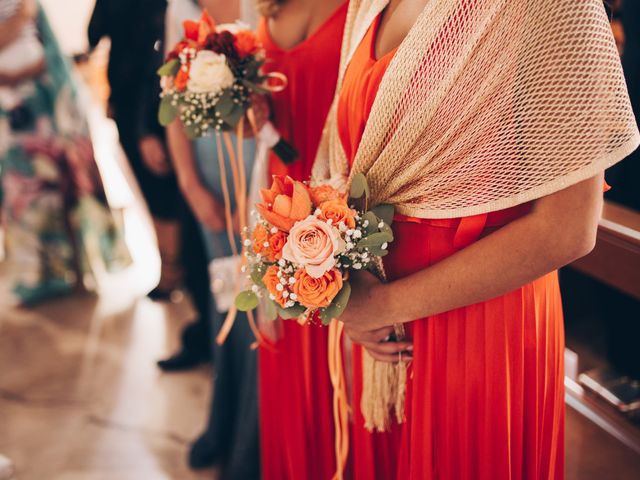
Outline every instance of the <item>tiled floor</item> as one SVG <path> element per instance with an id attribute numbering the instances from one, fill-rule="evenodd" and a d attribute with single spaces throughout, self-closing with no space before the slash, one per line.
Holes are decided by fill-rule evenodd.
<path id="1" fill-rule="evenodd" d="M 178 330 L 191 313 L 186 303 L 164 306 L 136 298 L 136 288 L 122 280 L 119 288 L 112 288 L 102 297 L 89 296 L 56 301 L 32 311 L 4 310 L 0 314 L 0 451 L 15 460 L 20 480 L 169 480 L 212 479 L 212 471 L 196 474 L 189 471 L 185 463 L 187 447 L 205 425 L 210 387 L 210 373 L 207 369 L 180 375 L 162 375 L 153 363 L 175 347 Z"/>

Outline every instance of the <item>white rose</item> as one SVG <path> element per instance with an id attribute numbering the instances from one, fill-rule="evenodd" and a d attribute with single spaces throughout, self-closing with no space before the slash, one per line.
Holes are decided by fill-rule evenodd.
<path id="1" fill-rule="evenodd" d="M 188 84 L 187 88 L 190 92 L 197 93 L 218 93 L 224 89 L 232 86 L 234 82 L 234 76 L 227 65 L 225 56 L 217 54 L 211 51 L 204 50 L 199 52 L 191 64 Z"/>

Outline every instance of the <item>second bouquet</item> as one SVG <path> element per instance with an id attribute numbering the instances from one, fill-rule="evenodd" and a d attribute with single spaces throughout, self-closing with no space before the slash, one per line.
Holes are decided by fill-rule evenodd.
<path id="1" fill-rule="evenodd" d="M 353 180 L 350 193 L 344 194 L 327 185 L 310 187 L 289 177 L 276 176 L 270 189 L 261 190 L 262 203 L 256 205 L 256 224 L 252 232 L 247 232 L 245 243 L 247 263 L 244 268 L 250 288 L 237 296 L 236 305 L 241 312 L 255 309 L 262 299 L 268 319 L 295 319 L 301 322 L 320 322 L 326 326 L 340 316 L 348 304 L 351 291 L 349 280 L 350 272 L 378 268 L 381 258 L 388 253 L 388 246 L 393 240 L 391 225 L 395 209 L 390 205 L 368 206 L 369 188 L 364 175 L 357 175 Z"/>

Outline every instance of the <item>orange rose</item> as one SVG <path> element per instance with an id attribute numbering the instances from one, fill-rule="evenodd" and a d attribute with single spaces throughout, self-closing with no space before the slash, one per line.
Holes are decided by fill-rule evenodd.
<path id="1" fill-rule="evenodd" d="M 310 189 L 310 194 L 314 205 L 318 206 L 327 201 L 341 199 L 346 197 L 334 188 L 328 185 L 322 185 L 318 187 L 314 187 Z"/>
<path id="2" fill-rule="evenodd" d="M 235 46 L 241 58 L 257 53 L 261 46 L 254 32 L 247 30 L 242 30 L 237 32 L 235 36 Z"/>
<path id="3" fill-rule="evenodd" d="M 175 79 L 175 86 L 178 91 L 182 92 L 186 90 L 189 79 L 189 67 L 181 67 L 178 72 Z"/>
<path id="4" fill-rule="evenodd" d="M 270 259 L 273 261 L 280 260 L 282 257 L 282 251 L 287 241 L 288 235 L 281 231 L 279 231 L 273 235 L 269 238 L 270 254 Z"/>
<path id="5" fill-rule="evenodd" d="M 273 183 L 269 190 L 262 189 L 260 193 L 264 204 L 257 204 L 256 208 L 266 221 L 284 232 L 288 232 L 296 222 L 307 218 L 311 213 L 312 206 L 310 197 L 306 186 L 302 183 L 294 180 L 288 176 L 274 176 Z"/>
<path id="6" fill-rule="evenodd" d="M 252 235 L 252 246 L 254 253 L 259 254 L 264 256 L 268 256 L 270 251 L 269 248 L 269 233 L 266 227 L 262 224 L 258 224 L 255 228 Z"/>
<path id="7" fill-rule="evenodd" d="M 304 306 L 313 309 L 323 308 L 329 306 L 333 300 L 343 287 L 342 273 L 334 269 L 327 271 L 321 278 L 315 278 L 309 275 L 304 269 L 300 269 L 295 274 L 296 281 L 292 287 L 296 296 L 296 300 Z"/>
<path id="8" fill-rule="evenodd" d="M 277 303 L 284 308 L 286 304 L 287 300 L 283 295 L 284 289 L 281 291 L 278 290 L 278 285 L 281 285 L 280 279 L 277 274 L 279 270 L 277 266 L 270 266 L 267 270 L 262 280 L 270 294 L 274 296 Z"/>
<path id="9" fill-rule="evenodd" d="M 319 206 L 321 212 L 320 217 L 323 220 L 332 220 L 332 225 L 337 226 L 340 222 L 344 222 L 347 227 L 351 229 L 355 228 L 356 224 L 355 219 L 355 212 L 351 209 L 350 209 L 345 201 L 341 199 L 337 199 L 333 200 L 330 200 L 323 203 Z"/>

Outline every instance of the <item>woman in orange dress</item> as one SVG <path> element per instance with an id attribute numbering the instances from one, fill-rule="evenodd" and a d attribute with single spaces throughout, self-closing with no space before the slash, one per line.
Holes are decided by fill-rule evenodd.
<path id="1" fill-rule="evenodd" d="M 332 406 L 332 390 L 327 364 L 327 330 L 317 326 L 302 326 L 292 321 L 282 322 L 282 331 L 273 349 L 261 348 L 259 354 L 259 384 L 262 476 L 264 480 L 330 479 L 335 470 Z M 285 139 L 296 147 L 300 157 L 293 163 L 286 166 L 276 155 L 270 155 L 269 174 L 288 175 L 297 180 L 308 181 L 329 108 L 335 94 L 343 30 L 348 5 L 344 0 L 318 1 L 287 0 L 282 2 L 259 1 L 263 16 L 259 24 L 258 35 L 266 50 L 266 70 L 283 73 L 288 79 L 288 87 L 272 97 L 273 123 Z"/>
<path id="2" fill-rule="evenodd" d="M 460 218 L 429 220 L 396 215 L 393 230 L 395 239 L 383 262 L 389 282 L 384 285 L 367 272 L 355 275 L 350 303 L 341 319 L 347 333 L 354 342 L 354 383 L 352 405 L 355 423 L 350 443 L 355 480 L 466 479 L 563 479 L 564 459 L 563 317 L 556 269 L 591 251 L 602 204 L 603 174 L 598 174 L 557 192 L 508 209 Z M 373 23 L 350 59 L 341 88 L 337 114 L 338 134 L 347 159 L 353 164 L 383 79 L 401 43 L 429 2 L 425 0 L 391 0 Z M 368 433 L 359 407 L 362 396 L 362 348 L 379 361 L 396 362 L 410 359 L 405 408 L 406 421 L 385 433 Z M 387 342 L 394 323 L 406 324 L 407 342 Z"/>

